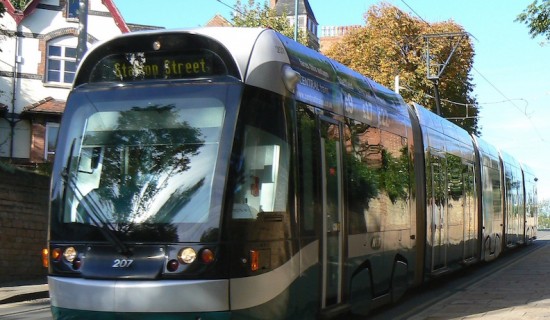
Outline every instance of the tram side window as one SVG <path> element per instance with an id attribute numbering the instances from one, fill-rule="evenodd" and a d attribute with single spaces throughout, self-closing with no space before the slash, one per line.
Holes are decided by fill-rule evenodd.
<path id="1" fill-rule="evenodd" d="M 353 122 L 346 126 L 346 158 L 348 193 L 348 208 L 350 215 L 350 234 L 369 232 L 378 232 L 384 229 L 397 229 L 406 228 L 409 224 L 409 212 L 410 172 L 411 167 L 406 138 L 359 122 Z"/>
<path id="2" fill-rule="evenodd" d="M 494 217 L 498 219 L 503 219 L 502 198 L 502 188 L 499 169 L 493 168 L 489 168 L 489 172 L 490 178 L 492 182 L 492 204 L 493 208 L 492 212 L 494 212 Z"/>
<path id="3" fill-rule="evenodd" d="M 237 157 L 235 186 L 234 190 L 232 218 L 239 220 L 255 220 L 266 217 L 282 221 L 288 208 L 288 195 L 290 168 L 290 149 L 287 138 L 285 115 L 281 102 L 277 105 L 272 97 L 263 97 L 269 94 L 259 90 L 256 96 L 251 96 L 249 100 L 244 100 L 241 112 L 242 117 L 239 122 L 242 126 L 237 132 L 236 140 L 242 143 L 240 154 Z"/>
<path id="4" fill-rule="evenodd" d="M 493 181 L 490 173 L 492 169 L 488 166 L 486 164 L 482 164 L 481 175 L 481 186 L 483 187 L 482 192 L 482 210 L 484 218 L 484 222 L 487 221 L 492 221 L 494 213 L 493 203 L 493 199 L 494 194 L 492 185 Z"/>
<path id="5" fill-rule="evenodd" d="M 411 183 L 410 174 L 412 166 L 412 161 L 409 154 L 407 138 L 393 133 L 382 131 L 382 142 L 384 147 L 382 164 L 383 168 L 382 178 L 380 183 L 385 194 L 385 208 L 388 214 L 385 228 L 388 230 L 395 230 L 408 229 L 410 224 L 409 195 L 410 195 Z"/>
<path id="6" fill-rule="evenodd" d="M 464 223 L 464 188 L 465 188 L 463 175 L 466 171 L 462 162 L 462 158 L 456 155 L 449 153 L 446 154 L 447 184 L 447 197 L 448 223 L 452 226 L 460 225 Z"/>
<path id="7" fill-rule="evenodd" d="M 238 196 L 234 204 L 233 218 L 242 219 L 256 219 L 259 213 L 266 212 L 282 212 L 286 211 L 287 194 L 289 163 L 288 147 L 285 142 L 257 128 L 247 126 L 245 130 L 244 167 L 243 183 L 239 188 Z"/>
<path id="8" fill-rule="evenodd" d="M 313 233 L 315 229 L 315 216 L 316 194 L 319 183 L 316 179 L 316 171 L 317 169 L 315 160 L 319 151 L 315 149 L 317 136 L 316 135 L 316 124 L 314 111 L 305 105 L 298 106 L 298 138 L 299 148 L 298 157 L 299 169 L 299 189 L 298 193 L 300 198 L 300 209 L 301 229 L 307 233 Z"/>
<path id="9" fill-rule="evenodd" d="M 526 191 L 526 216 L 531 218 L 536 217 L 537 211 L 536 189 L 536 185 L 532 182 L 529 180 L 533 180 L 535 179 L 531 176 L 526 175 L 525 189 Z"/>
<path id="10" fill-rule="evenodd" d="M 365 124 L 352 121 L 346 125 L 344 135 L 346 138 L 346 147 L 345 158 L 347 171 L 346 180 L 348 192 L 348 207 L 350 219 L 350 234 L 365 233 L 367 230 L 367 225 L 374 227 L 380 225 L 374 221 L 377 220 L 372 214 L 376 211 L 372 206 L 372 200 L 378 196 L 379 190 L 379 174 L 376 168 L 380 167 L 381 157 L 380 130 Z"/>
<path id="11" fill-rule="evenodd" d="M 506 171 L 505 180 L 507 191 L 506 200 L 506 204 L 509 215 L 512 215 L 516 217 L 520 214 L 520 211 L 523 206 L 523 193 L 521 189 L 522 182 L 520 176 L 521 178 L 521 173 L 518 168 L 514 167 L 510 165 L 506 165 Z M 511 224 L 508 225 L 511 226 Z"/>

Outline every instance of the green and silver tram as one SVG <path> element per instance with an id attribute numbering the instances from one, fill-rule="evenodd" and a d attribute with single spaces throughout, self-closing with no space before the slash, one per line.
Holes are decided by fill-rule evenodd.
<path id="1" fill-rule="evenodd" d="M 483 260 L 481 244 L 483 215 L 478 211 L 478 191 L 488 189 L 475 183 L 482 182 L 473 142 L 462 131 L 418 106 L 408 106 L 399 95 L 352 70 L 269 29 L 209 28 L 174 31 L 158 31 L 127 34 L 100 44 L 88 53 L 78 70 L 61 125 L 52 180 L 49 246 L 49 286 L 54 319 L 119 319 L 298 319 L 334 317 L 351 312 L 364 314 L 378 305 L 397 300 L 408 288 L 475 259 Z M 468 206 L 468 215 L 458 213 L 459 204 Z"/>

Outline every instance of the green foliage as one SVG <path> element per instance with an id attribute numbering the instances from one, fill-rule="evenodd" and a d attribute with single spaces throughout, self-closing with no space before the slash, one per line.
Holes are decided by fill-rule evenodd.
<path id="1" fill-rule="evenodd" d="M 380 187 L 379 183 L 384 181 L 381 177 L 380 171 L 370 167 L 352 154 L 347 153 L 345 158 L 348 178 L 348 191 L 350 199 L 361 199 L 364 201 L 360 204 L 368 208 L 370 200 L 378 196 Z M 355 211 L 362 212 L 361 207 Z"/>
<path id="2" fill-rule="evenodd" d="M 544 36 L 548 40 L 550 40 L 550 1 L 544 0 L 539 4 L 537 0 L 528 5 L 526 9 L 522 13 L 518 15 L 515 21 L 525 23 L 529 28 L 529 33 L 533 39 L 537 36 Z"/>
<path id="3" fill-rule="evenodd" d="M 275 9 L 270 8 L 267 2 L 257 4 L 255 0 L 248 0 L 247 4 L 243 5 L 240 0 L 237 0 L 235 7 L 235 11 L 231 13 L 233 25 L 236 27 L 264 27 L 273 29 L 290 38 L 294 38 L 294 26 L 290 25 L 286 13 L 278 15 Z M 307 37 L 300 29 L 298 32 L 298 42 L 307 45 Z"/>
<path id="4" fill-rule="evenodd" d="M 35 169 L 34 168 L 33 172 L 39 175 L 51 177 L 53 166 L 53 162 L 46 162 L 44 163 L 36 164 Z"/>
<path id="5" fill-rule="evenodd" d="M 326 51 L 326 55 L 373 79 L 386 87 L 393 87 L 395 76 L 400 75 L 401 94 L 406 101 L 413 101 L 435 111 L 434 89 L 433 82 L 427 79 L 426 52 L 426 43 L 423 34 L 461 33 L 465 30 L 453 21 L 449 21 L 429 24 L 405 13 L 396 7 L 386 4 L 370 7 L 365 14 L 366 26 L 356 29 Z M 464 104 L 459 105 L 442 101 L 442 115 L 448 118 L 461 118 L 456 123 L 470 132 L 478 133 L 478 111 L 476 99 L 472 94 L 474 87 L 470 73 L 473 65 L 474 50 L 471 41 L 467 39 L 462 41 L 439 80 L 440 97 L 443 99 Z M 430 54 L 435 62 L 444 63 L 451 53 L 453 44 L 447 37 L 430 39 Z M 464 105 L 468 105 L 467 112 Z M 467 113 L 469 118 L 465 118 Z"/>
<path id="6" fill-rule="evenodd" d="M 550 229 L 550 200 L 543 200 L 538 203 L 538 223 L 539 229 Z"/>
<path id="7" fill-rule="evenodd" d="M 11 164 L 7 162 L 1 161 L 0 162 L 0 170 L 10 173 L 12 173 L 17 172 L 15 171 L 19 169 L 18 168 Z"/>
<path id="8" fill-rule="evenodd" d="M 22 176 L 26 176 L 34 174 L 50 177 L 53 164 L 49 162 L 41 164 L 37 164 L 33 167 L 28 166 L 24 167 L 17 166 L 11 163 L 6 160 L 0 160 L 0 171 L 6 172 L 12 174 L 17 174 Z"/>
<path id="9" fill-rule="evenodd" d="M 409 187 L 409 175 L 408 175 L 410 163 L 407 148 L 405 147 L 401 149 L 401 156 L 398 158 L 394 157 L 386 150 L 382 150 L 382 167 L 380 171 L 380 181 L 379 185 L 384 189 L 385 189 L 391 201 L 394 203 L 398 200 L 407 200 Z"/>
<path id="10" fill-rule="evenodd" d="M 16 9 L 20 10 L 24 10 L 27 5 L 31 0 L 10 0 L 10 1 L 14 7 Z"/>

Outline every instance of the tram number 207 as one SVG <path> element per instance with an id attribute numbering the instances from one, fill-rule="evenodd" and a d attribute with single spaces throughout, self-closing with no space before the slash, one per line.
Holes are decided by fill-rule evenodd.
<path id="1" fill-rule="evenodd" d="M 133 260 L 129 259 L 115 259 L 113 262 L 112 268 L 128 268 L 133 262 Z"/>

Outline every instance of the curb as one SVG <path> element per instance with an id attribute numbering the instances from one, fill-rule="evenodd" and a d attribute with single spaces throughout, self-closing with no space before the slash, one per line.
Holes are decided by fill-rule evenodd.
<path id="1" fill-rule="evenodd" d="M 49 298 L 49 292 L 47 291 L 38 291 L 40 292 L 35 292 L 22 294 L 13 296 L 2 300 L 0 300 L 0 305 L 3 304 L 7 304 L 20 302 L 39 299 Z"/>
<path id="2" fill-rule="evenodd" d="M 0 305 L 5 304 L 21 302 L 31 300 L 49 298 L 49 293 L 47 285 L 35 285 L 33 286 L 26 286 L 16 287 L 0 288 Z M 14 290 L 7 289 L 9 288 L 14 288 Z"/>

